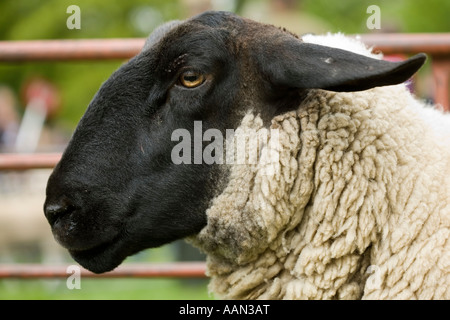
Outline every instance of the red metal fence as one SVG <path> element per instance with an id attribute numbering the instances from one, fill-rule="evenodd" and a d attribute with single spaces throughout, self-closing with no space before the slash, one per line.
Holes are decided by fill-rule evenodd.
<path id="1" fill-rule="evenodd" d="M 46 61 L 79 60 L 125 59 L 136 55 L 144 45 L 145 39 L 135 38 L 137 39 L 99 39 L 65 40 L 9 41 L 0 41 L 0 62 Z M 434 81 L 434 95 L 435 101 L 443 106 L 444 110 L 450 110 L 449 93 L 448 95 L 450 71 L 450 33 L 420 34 L 369 34 L 360 36 L 365 43 L 386 54 L 412 54 L 422 52 L 428 53 L 432 60 L 432 69 Z"/>
<path id="2" fill-rule="evenodd" d="M 0 63 L 15 63 L 28 61 L 96 60 L 113 59 L 127 59 L 137 54 L 144 45 L 145 39 L 94 39 L 92 40 L 53 40 L 31 41 L 0 41 Z M 412 54 L 425 51 L 431 59 L 434 84 L 434 96 L 435 102 L 441 104 L 445 110 L 450 111 L 449 95 L 450 59 L 450 33 L 440 34 L 377 34 L 361 35 L 362 41 L 385 54 Z M 123 265 L 111 272 L 100 275 L 96 275 L 82 268 L 81 276 L 90 277 L 205 277 L 205 264 L 201 262 L 192 262 L 184 263 L 178 262 L 169 264 L 157 264 Z M 39 168 L 53 168 L 60 159 L 61 154 L 0 154 L 0 170 L 23 170 Z M 66 266 L 51 266 L 28 264 L 15 264 L 13 265 L 0 265 L 0 278 L 11 278 L 62 277 L 67 278 Z"/>
<path id="3" fill-rule="evenodd" d="M 186 278 L 202 278 L 206 277 L 205 272 L 205 262 L 177 262 L 175 263 L 154 263 L 124 264 L 118 267 L 113 271 L 101 274 L 95 274 L 80 267 L 80 276 L 84 278 L 119 278 L 123 277 L 142 278 L 157 277 Z M 53 265 L 31 264 L 2 264 L 0 267 L 0 279 L 5 278 L 27 279 L 28 278 L 67 278 L 72 272 L 62 265 L 57 266 Z"/>

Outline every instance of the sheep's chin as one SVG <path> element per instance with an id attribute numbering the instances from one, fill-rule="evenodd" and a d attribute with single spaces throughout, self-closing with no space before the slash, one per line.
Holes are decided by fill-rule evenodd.
<path id="1" fill-rule="evenodd" d="M 123 242 L 120 235 L 119 235 L 109 241 L 85 250 L 68 250 L 73 259 L 86 269 L 95 273 L 104 273 L 112 270 L 122 263 L 122 261 L 130 254 L 125 254 L 121 248 L 123 248 Z"/>

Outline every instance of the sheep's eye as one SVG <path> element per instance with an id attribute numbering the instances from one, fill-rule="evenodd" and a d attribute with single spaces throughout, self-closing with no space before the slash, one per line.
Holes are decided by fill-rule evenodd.
<path id="1" fill-rule="evenodd" d="M 191 71 L 186 71 L 182 73 L 179 79 L 179 80 L 181 84 L 182 85 L 187 88 L 193 88 L 197 87 L 202 84 L 205 80 L 205 76 L 199 72 L 190 70 Z"/>

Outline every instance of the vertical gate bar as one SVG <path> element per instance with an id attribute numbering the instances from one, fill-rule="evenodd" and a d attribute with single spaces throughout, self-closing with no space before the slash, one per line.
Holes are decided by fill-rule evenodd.
<path id="1" fill-rule="evenodd" d="M 446 112 L 450 111 L 449 92 L 448 93 L 450 82 L 449 84 L 450 70 L 450 55 L 446 57 L 433 57 L 432 64 L 432 70 L 434 82 L 434 95 L 435 103 L 441 105 Z"/>

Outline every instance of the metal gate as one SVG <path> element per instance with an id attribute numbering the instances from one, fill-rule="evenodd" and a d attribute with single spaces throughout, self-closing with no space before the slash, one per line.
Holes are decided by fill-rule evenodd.
<path id="1" fill-rule="evenodd" d="M 145 39 L 97 39 L 93 40 L 53 40 L 31 41 L 0 41 L 0 63 L 36 61 L 100 60 L 109 59 L 127 59 L 137 54 L 144 45 Z M 413 54 L 424 51 L 431 59 L 431 65 L 434 82 L 434 102 L 440 104 L 444 110 L 450 111 L 449 94 L 448 94 L 450 71 L 450 33 L 443 33 L 439 34 L 378 34 L 362 35 L 361 38 L 364 42 L 387 55 L 396 54 Z M 81 275 L 85 277 L 196 277 L 206 277 L 205 273 L 206 267 L 204 262 L 177 262 L 175 263 L 153 264 L 125 264 L 110 272 L 98 275 L 83 269 Z M 23 170 L 43 168 L 53 168 L 60 159 L 61 154 L 0 154 L 0 170 Z M 54 266 L 34 264 L 13 264 L 9 265 L 0 265 L 0 278 L 67 278 L 66 266 Z"/>

